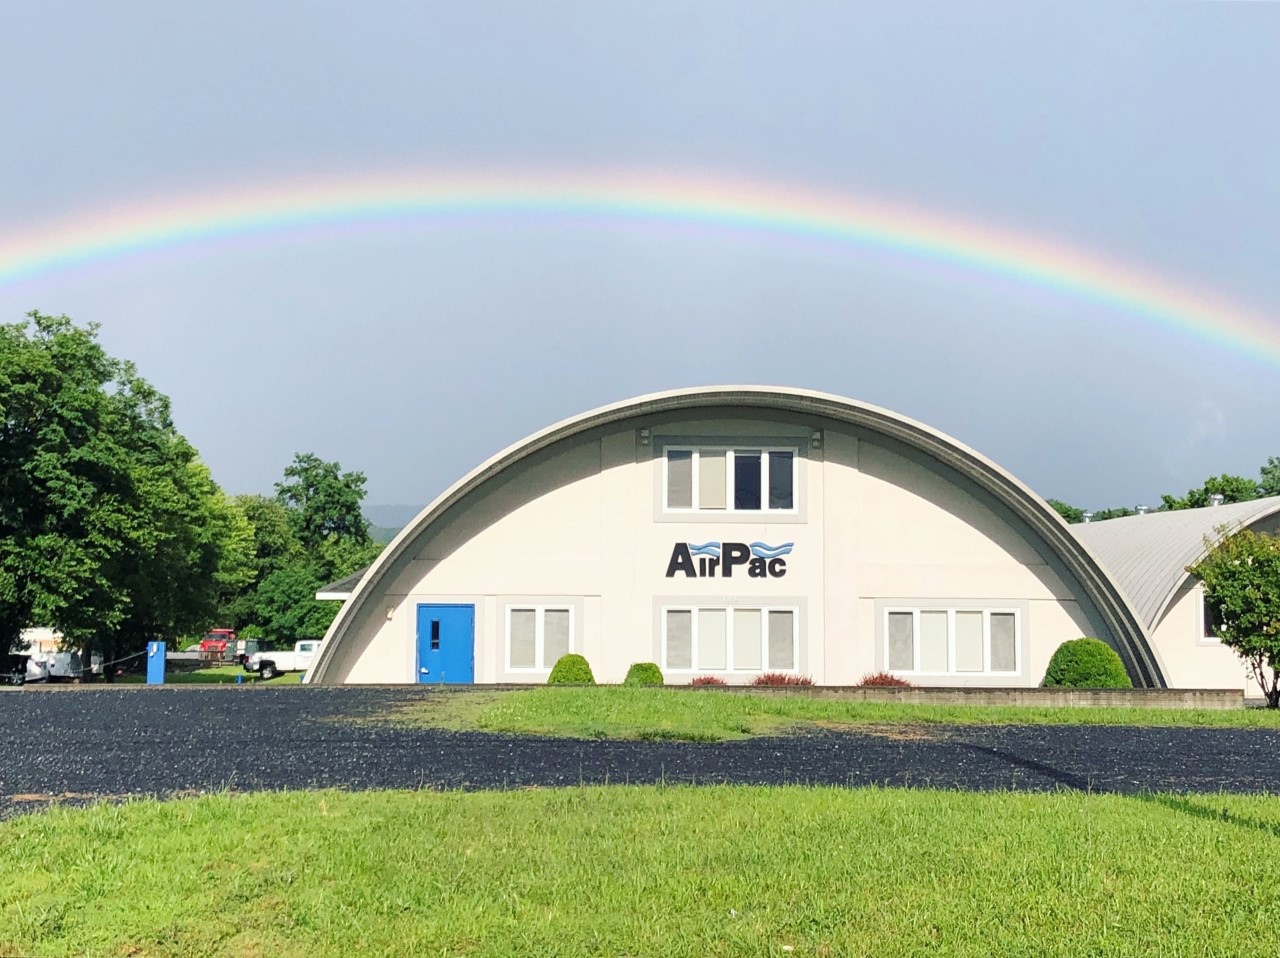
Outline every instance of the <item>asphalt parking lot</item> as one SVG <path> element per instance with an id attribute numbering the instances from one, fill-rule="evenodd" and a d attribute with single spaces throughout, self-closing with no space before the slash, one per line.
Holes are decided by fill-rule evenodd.
<path id="1" fill-rule="evenodd" d="M 1280 730 L 1061 726 L 915 727 L 875 732 L 824 732 L 723 743 L 583 741 L 395 727 L 368 721 L 400 703 L 441 692 L 385 688 L 223 687 L 131 688 L 27 688 L 0 693 L 0 817 L 64 802 L 147 795 L 166 796 L 213 791 L 321 788 L 366 789 L 500 789 L 612 783 L 701 783 L 873 785 L 979 790 L 1017 789 L 1110 792 L 1280 792 Z"/>

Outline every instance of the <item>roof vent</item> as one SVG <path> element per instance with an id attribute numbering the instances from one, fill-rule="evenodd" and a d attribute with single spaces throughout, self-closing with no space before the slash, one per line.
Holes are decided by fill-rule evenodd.
<path id="1" fill-rule="evenodd" d="M 1214 507 L 1222 505 L 1224 502 L 1224 495 L 1220 493 L 1212 493 L 1209 498 L 1209 502 L 1210 506 Z"/>
<path id="2" fill-rule="evenodd" d="M 1084 511 L 1082 514 L 1082 521 L 1085 523 L 1090 523 L 1094 517 L 1094 513 L 1091 511 Z"/>
<path id="3" fill-rule="evenodd" d="M 1138 505 L 1136 508 L 1136 515 L 1146 515 L 1149 511 L 1149 507 L 1145 505 Z"/>

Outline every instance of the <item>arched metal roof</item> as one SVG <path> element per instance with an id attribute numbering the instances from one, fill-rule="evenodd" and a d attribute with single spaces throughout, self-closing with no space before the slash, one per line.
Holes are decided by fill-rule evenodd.
<path id="1" fill-rule="evenodd" d="M 1206 540 L 1217 540 L 1221 526 L 1232 532 L 1280 514 L 1280 496 L 1212 507 L 1157 512 L 1074 525 L 1071 530 L 1105 566 L 1115 581 L 1126 593 L 1134 609 L 1148 630 L 1153 630 L 1188 577 L 1187 568 L 1200 560 L 1207 552 Z"/>
<path id="2" fill-rule="evenodd" d="M 548 427 L 498 453 L 445 491 L 391 542 L 365 572 L 330 627 L 317 658 L 305 680 L 323 684 L 330 670 L 337 668 L 346 637 L 360 619 L 366 602 L 376 595 L 380 583 L 435 520 L 519 462 L 553 446 L 598 428 L 633 422 L 639 429 L 646 417 L 716 408 L 784 413 L 849 424 L 891 438 L 960 473 L 1010 511 L 1047 545 L 1087 596 L 1114 639 L 1137 686 L 1164 687 L 1165 682 L 1142 625 L 1125 596 L 1082 541 L 1046 502 L 1001 467 L 945 434 L 894 412 L 835 395 L 786 387 L 724 386 L 686 389 L 656 393 L 598 408 Z"/>

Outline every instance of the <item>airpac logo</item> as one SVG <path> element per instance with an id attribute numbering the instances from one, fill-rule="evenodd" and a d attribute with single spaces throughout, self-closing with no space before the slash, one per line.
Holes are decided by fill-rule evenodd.
<path id="1" fill-rule="evenodd" d="M 689 578 L 732 577 L 735 567 L 745 567 L 747 576 L 752 578 L 783 577 L 787 570 L 785 557 L 791 553 L 794 543 L 789 542 L 774 547 L 765 543 L 708 542 L 703 544 L 678 543 L 674 545 L 665 577 L 672 578 L 679 574 Z"/>

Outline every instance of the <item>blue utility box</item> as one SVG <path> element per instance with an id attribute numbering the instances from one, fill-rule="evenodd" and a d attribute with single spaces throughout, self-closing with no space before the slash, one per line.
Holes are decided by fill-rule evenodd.
<path id="1" fill-rule="evenodd" d="M 165 668 L 166 642 L 149 642 L 147 649 L 147 676 L 146 681 L 148 685 L 159 684 L 164 684 L 165 678 Z"/>

